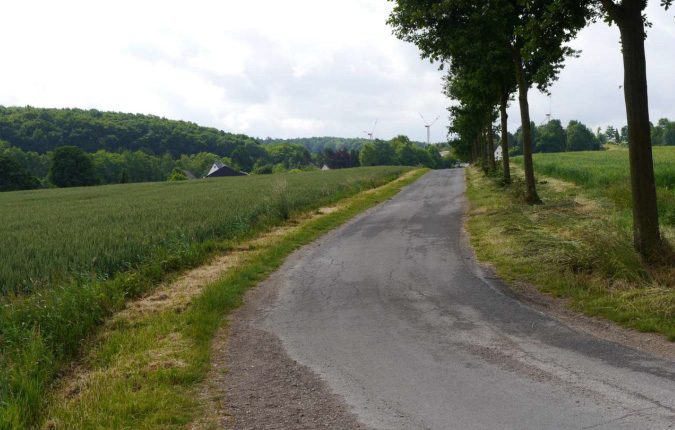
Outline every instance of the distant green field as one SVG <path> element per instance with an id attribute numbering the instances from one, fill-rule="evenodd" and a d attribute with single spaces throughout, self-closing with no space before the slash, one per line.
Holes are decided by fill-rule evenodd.
<path id="1" fill-rule="evenodd" d="M 574 152 L 546 154 L 542 153 L 534 155 L 534 166 L 536 172 L 575 183 L 588 189 L 596 190 L 611 198 L 622 208 L 630 208 L 629 162 L 627 149 L 612 150 L 593 152 Z M 663 223 L 675 226 L 675 147 L 654 147 L 654 158 L 656 183 L 658 190 L 660 216 Z M 513 160 L 517 163 L 522 163 L 522 157 L 517 157 Z"/>
<path id="2" fill-rule="evenodd" d="M 0 243 L 0 292 L 25 294 L 77 278 L 105 278 L 133 267 L 158 254 L 172 254 L 193 243 L 216 239 L 228 239 L 247 232 L 257 224 L 273 222 L 285 216 L 285 212 L 308 208 L 387 181 L 409 169 L 398 167 L 373 167 L 319 172 L 225 178 L 183 182 L 116 185 L 85 188 L 0 193 Z"/>

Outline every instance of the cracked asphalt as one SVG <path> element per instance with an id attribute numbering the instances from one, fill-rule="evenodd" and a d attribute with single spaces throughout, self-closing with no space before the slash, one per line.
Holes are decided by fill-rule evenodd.
<path id="1" fill-rule="evenodd" d="M 361 424 L 374 429 L 658 429 L 675 428 L 675 363 L 651 356 L 637 350 L 581 333 L 517 301 L 499 281 L 482 273 L 463 240 L 462 229 L 465 184 L 463 169 L 430 172 L 386 203 L 358 217 L 341 228 L 293 255 L 267 282 L 275 284 L 276 298 L 262 312 L 259 327 L 277 336 L 290 357 L 316 373 L 345 402 Z"/>

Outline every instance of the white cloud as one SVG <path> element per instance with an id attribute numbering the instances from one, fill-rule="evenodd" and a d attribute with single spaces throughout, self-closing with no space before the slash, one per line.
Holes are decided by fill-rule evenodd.
<path id="1" fill-rule="evenodd" d="M 111 3 L 72 0 L 11 2 L 4 6 L 0 53 L 4 65 L 0 70 L 0 104 L 90 108 L 155 114 L 262 137 L 290 137 L 320 135 L 361 136 L 379 118 L 376 136 L 386 138 L 403 133 L 418 141 L 427 138 L 419 112 L 428 118 L 442 117 L 432 130 L 432 140 L 443 140 L 448 123 L 446 109 L 449 102 L 441 93 L 441 75 L 436 66 L 421 60 L 415 47 L 396 40 L 385 23 L 392 4 L 383 0 L 250 0 L 245 2 L 194 0 L 190 2 L 121 0 Z M 582 58 L 571 60 L 553 90 L 553 115 L 566 121 L 575 117 L 591 125 L 623 123 L 623 99 L 618 87 L 623 80 L 617 30 L 599 24 L 583 32 L 575 45 L 585 50 Z M 647 40 L 652 117 L 675 116 L 675 97 L 671 76 L 675 66 L 671 48 L 675 41 L 671 15 L 660 11 L 655 1 L 649 12 L 654 25 Z M 548 98 L 532 93 L 532 118 L 540 122 L 548 110 Z M 511 127 L 517 127 L 518 110 L 511 108 Z"/>

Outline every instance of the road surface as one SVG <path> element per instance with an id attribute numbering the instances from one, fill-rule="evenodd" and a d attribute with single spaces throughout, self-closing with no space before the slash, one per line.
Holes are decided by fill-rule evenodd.
<path id="1" fill-rule="evenodd" d="M 313 370 L 348 404 L 360 423 L 375 429 L 632 429 L 662 429 L 675 427 L 675 364 L 620 345 L 579 333 L 511 297 L 496 281 L 481 277 L 461 240 L 464 193 L 464 170 L 432 171 L 391 200 L 361 216 L 288 260 L 273 279 L 279 289 L 275 304 L 264 311 L 261 327 L 277 336 L 290 357 Z"/>

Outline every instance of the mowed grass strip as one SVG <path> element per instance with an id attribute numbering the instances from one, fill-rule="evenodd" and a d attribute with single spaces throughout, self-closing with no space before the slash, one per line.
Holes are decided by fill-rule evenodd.
<path id="1" fill-rule="evenodd" d="M 544 153 L 534 154 L 534 168 L 537 173 L 565 180 L 609 198 L 623 211 L 624 223 L 630 223 L 631 192 L 630 187 L 630 176 L 628 150 L 624 148 L 618 149 L 614 146 L 614 150 L 588 152 Z M 668 225 L 675 225 L 675 147 L 657 147 L 653 147 L 655 179 L 658 196 L 659 215 L 662 223 Z M 522 157 L 515 157 L 513 161 L 522 165 Z"/>
<path id="2" fill-rule="evenodd" d="M 345 199 L 325 213 L 306 216 L 269 235 L 239 243 L 231 254 L 233 265 L 216 281 L 199 287 L 199 293 L 187 301 L 169 291 L 157 297 L 174 301 L 171 306 L 159 308 L 156 312 L 144 312 L 142 306 L 133 307 L 112 318 L 92 342 L 80 368 L 65 381 L 53 398 L 45 424 L 49 429 L 149 429 L 218 428 L 217 415 L 210 414 L 213 399 L 203 395 L 203 382 L 210 368 L 210 346 L 215 333 L 223 327 L 228 313 L 241 304 L 244 292 L 265 278 L 282 264 L 287 255 L 365 210 L 396 194 L 401 188 L 419 178 L 427 170 L 418 170 L 380 188 Z M 143 299 L 153 301 L 156 297 Z"/>
<path id="3" fill-rule="evenodd" d="M 470 201 L 470 210 L 467 228 L 479 260 L 493 263 L 499 275 L 517 289 L 520 282 L 534 285 L 544 292 L 569 299 L 570 306 L 592 316 L 600 316 L 643 332 L 658 332 L 675 341 L 675 266 L 648 266 L 633 249 L 631 228 L 625 224 L 613 201 L 571 183 L 539 175 L 538 190 L 545 204 L 529 205 L 523 202 L 524 187 L 521 168 L 514 168 L 515 183 L 504 189 L 496 180 L 486 177 L 475 168 L 467 168 L 467 195 Z M 665 226 L 664 235 L 671 244 L 675 243 L 675 229 Z"/>
<path id="4" fill-rule="evenodd" d="M 312 210 L 356 193 L 388 182 L 411 169 L 399 167 L 376 167 L 323 172 L 315 172 L 239 178 L 227 178 L 179 183 L 136 184 L 78 189 L 7 193 L 1 194 L 0 237 L 12 247 L 0 247 L 0 268 L 5 284 L 11 286 L 0 302 L 0 366 L 0 428 L 30 428 L 36 425 L 43 411 L 46 392 L 55 376 L 78 350 L 84 339 L 109 316 L 122 308 L 129 299 L 140 296 L 175 273 L 204 263 L 216 253 L 229 250 L 232 243 L 273 227 L 302 212 Z M 23 273 L 29 281 L 7 281 L 17 273 Z M 107 265 L 98 266 L 103 259 Z"/>

